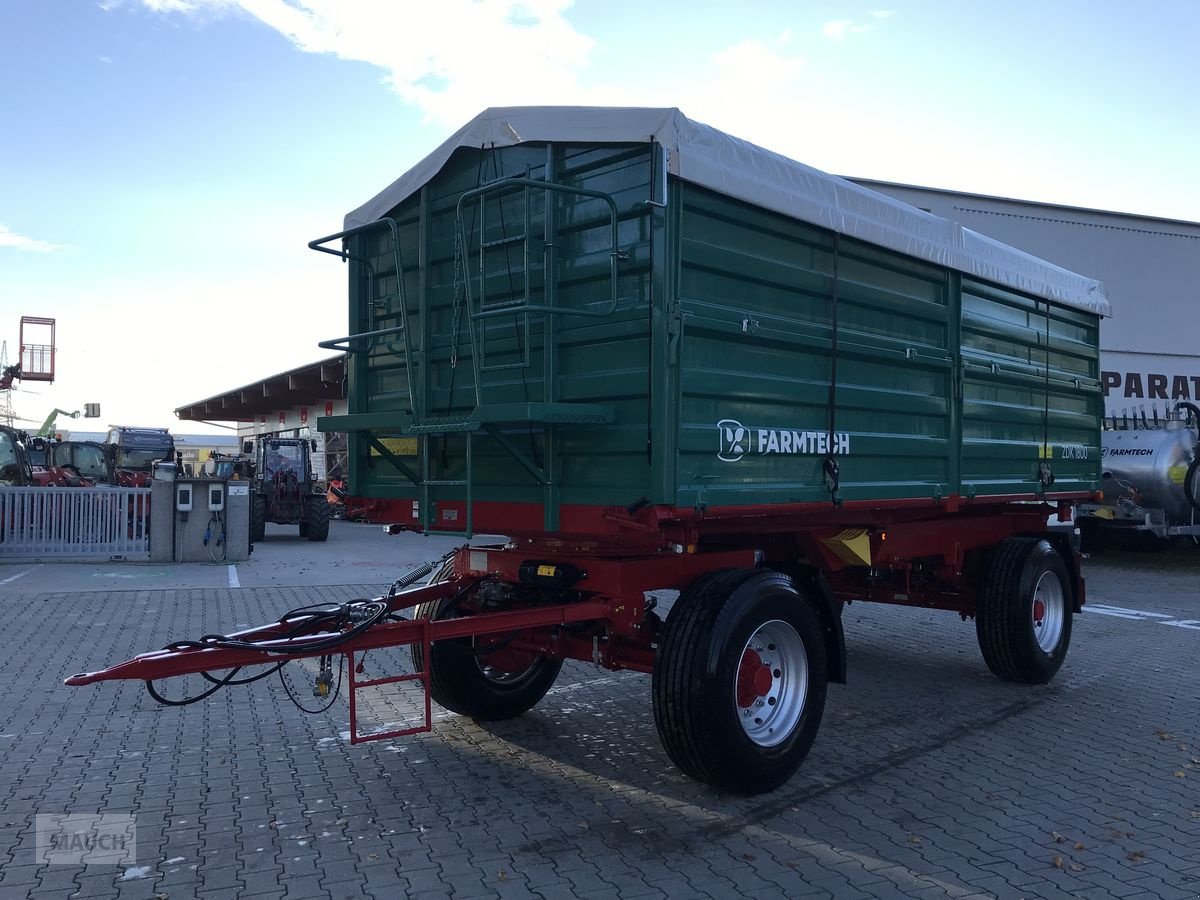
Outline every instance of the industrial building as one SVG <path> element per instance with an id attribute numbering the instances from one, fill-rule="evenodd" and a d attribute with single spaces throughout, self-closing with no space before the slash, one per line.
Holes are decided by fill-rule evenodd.
<path id="1" fill-rule="evenodd" d="M 1180 401 L 1200 402 L 1200 347 L 1193 326 L 1200 303 L 1200 223 L 974 194 L 855 178 L 855 182 L 1104 283 L 1114 314 L 1101 327 L 1102 382 L 1108 415 L 1162 412 Z"/>

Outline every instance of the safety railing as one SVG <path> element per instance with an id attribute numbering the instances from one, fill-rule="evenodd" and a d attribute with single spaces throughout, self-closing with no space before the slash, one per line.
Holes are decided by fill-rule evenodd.
<path id="1" fill-rule="evenodd" d="M 150 488 L 91 487 L 0 487 L 0 559 L 101 558 L 150 558 Z"/>
<path id="2" fill-rule="evenodd" d="M 402 335 L 406 370 L 409 374 L 408 389 L 411 410 L 418 411 L 410 343 L 406 334 L 409 314 L 404 284 L 398 225 L 394 219 L 386 217 L 370 223 L 310 241 L 308 245 L 310 249 L 336 256 L 346 261 L 351 260 L 362 265 L 368 279 L 366 309 L 371 312 L 382 298 L 375 295 L 375 268 L 370 258 L 351 254 L 347 248 L 349 238 L 385 226 L 389 232 L 396 282 L 396 292 L 399 308 L 400 325 L 381 329 L 373 329 L 353 335 L 318 342 L 318 347 L 350 353 L 362 352 L 369 349 L 376 338 L 396 334 Z M 343 240 L 343 248 L 339 250 L 323 246 L 335 240 Z"/>

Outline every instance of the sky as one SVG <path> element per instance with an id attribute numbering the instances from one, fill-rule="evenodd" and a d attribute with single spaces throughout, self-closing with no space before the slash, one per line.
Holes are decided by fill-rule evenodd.
<path id="1" fill-rule="evenodd" d="M 346 334 L 345 270 L 336 259 L 308 250 L 308 240 L 340 231 L 343 216 L 384 188 L 486 106 L 568 104 L 677 107 L 696 119 L 835 174 L 1194 221 L 1200 220 L 1200 3 L 1193 0 L 1007 0 L 1003 3 L 912 0 L 751 2 L 583 0 L 0 0 L 0 337 L 15 362 L 21 315 L 56 318 L 57 377 L 53 385 L 23 381 L 10 397 L 21 427 L 37 427 L 50 411 L 100 403 L 102 419 L 65 424 L 97 431 L 109 424 L 166 426 L 181 434 L 220 430 L 175 419 L 174 408 L 330 355 L 316 342 Z"/>

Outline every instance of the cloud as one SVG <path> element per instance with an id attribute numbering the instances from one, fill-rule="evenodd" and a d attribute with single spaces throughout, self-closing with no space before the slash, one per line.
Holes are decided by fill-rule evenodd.
<path id="1" fill-rule="evenodd" d="M 194 13 L 203 11 L 235 6 L 237 0 L 142 0 L 143 4 L 154 12 L 171 12 Z"/>
<path id="2" fill-rule="evenodd" d="M 66 249 L 65 245 L 59 245 L 26 236 L 10 230 L 7 226 L 0 224 L 0 248 L 6 247 L 24 251 L 39 252 L 53 252 Z"/>
<path id="3" fill-rule="evenodd" d="M 729 83 L 730 79 L 748 84 L 760 85 L 764 84 L 779 85 L 794 78 L 807 61 L 803 56 L 788 56 L 774 51 L 759 41 L 752 39 L 745 39 L 713 54 L 712 60 L 720 72 L 719 83 Z"/>
<path id="4" fill-rule="evenodd" d="M 822 26 L 822 34 L 826 37 L 836 41 L 844 40 L 847 35 L 867 32 L 871 26 L 856 23 L 853 19 L 841 19 L 827 22 Z"/>
<path id="5" fill-rule="evenodd" d="M 139 0 L 144 7 L 155 12 L 199 15 L 240 10 L 288 38 L 299 50 L 373 64 L 384 71 L 384 82 L 403 100 L 420 108 L 429 120 L 456 126 L 488 106 L 596 102 L 579 80 L 595 41 L 578 31 L 563 17 L 572 0 L 442 0 L 430 4 L 374 3 L 369 0 Z"/>

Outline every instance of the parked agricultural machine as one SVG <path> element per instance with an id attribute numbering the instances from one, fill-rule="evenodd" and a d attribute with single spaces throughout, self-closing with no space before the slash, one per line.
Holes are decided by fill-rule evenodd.
<path id="1" fill-rule="evenodd" d="M 317 485 L 309 454 L 317 449 L 313 440 L 261 437 L 253 442 L 247 441 L 243 446 L 244 453 L 254 457 L 248 468 L 252 485 L 250 537 L 252 542 L 263 541 L 267 522 L 298 526 L 300 536 L 312 541 L 325 541 L 328 537 L 330 510 L 325 491 Z"/>
<path id="2" fill-rule="evenodd" d="M 651 674 L 654 718 L 667 754 L 687 775 L 748 794 L 777 788 L 795 772 L 817 737 L 829 683 L 847 679 L 842 604 L 865 601 L 948 610 L 971 619 L 988 669 L 1007 682 L 1046 684 L 1062 665 L 1085 593 L 1076 553 L 1045 522 L 1098 495 L 1100 484 L 1099 318 L 1110 311 L 1099 284 L 895 201 L 688 120 L 676 110 L 490 109 L 347 219 L 343 230 L 309 245 L 349 264 L 349 336 L 321 345 L 347 351 L 348 415 L 319 419 L 319 429 L 348 433 L 350 492 L 385 504 L 398 530 L 508 536 L 491 546 L 469 546 L 403 577 L 382 597 L 294 610 L 266 627 L 186 641 L 66 681 L 74 686 L 122 678 L 144 680 L 155 699 L 183 704 L 275 672 L 296 658 L 316 659 L 315 694 L 335 695 L 347 671 L 352 743 L 431 729 L 430 702 L 481 720 L 510 719 L 538 704 L 567 659 Z M 404 725 L 363 725 L 361 691 L 422 690 L 421 720 Z M 189 673 L 206 677 L 206 691 L 176 699 L 164 695 L 161 680 Z M 359 677 L 398 648 L 410 648 L 410 668 Z"/>
<path id="3" fill-rule="evenodd" d="M 1105 419 L 1101 439 L 1102 478 L 1103 496 L 1099 501 L 1080 503 L 1076 510 L 1077 522 L 1090 549 L 1102 546 L 1107 539 L 1131 535 L 1148 536 L 1162 540 L 1179 537 L 1200 537 L 1200 408 L 1189 402 L 1181 402 L 1161 419 L 1156 412 L 1153 421 L 1146 417 L 1112 416 Z"/>
<path id="4" fill-rule="evenodd" d="M 58 446 L 55 441 L 29 436 L 26 432 L 0 425 L 0 485 L 15 487 L 90 487 L 96 485 L 96 480 L 83 474 L 71 465 L 65 464 L 54 454 Z"/>

